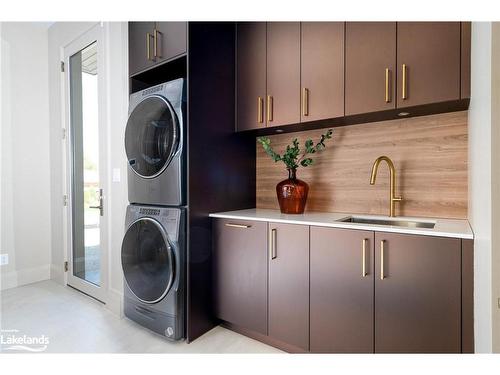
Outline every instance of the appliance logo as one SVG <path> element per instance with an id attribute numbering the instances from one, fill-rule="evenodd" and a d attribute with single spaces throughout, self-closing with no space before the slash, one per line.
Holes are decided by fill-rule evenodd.
<path id="1" fill-rule="evenodd" d="M 20 331 L 16 329 L 2 329 L 0 332 L 0 351 L 14 351 L 37 352 L 44 352 L 47 348 L 49 344 L 49 339 L 46 335 L 32 336 L 24 334 L 19 334 Z"/>

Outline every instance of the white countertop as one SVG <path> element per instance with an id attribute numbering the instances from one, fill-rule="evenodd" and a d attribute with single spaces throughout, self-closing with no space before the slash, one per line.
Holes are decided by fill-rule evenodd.
<path id="1" fill-rule="evenodd" d="M 214 213 L 210 214 L 209 217 L 232 219 L 273 222 L 339 228 L 364 230 L 410 234 L 469 239 L 473 239 L 473 233 L 468 220 L 429 218 L 399 217 L 391 219 L 402 220 L 408 220 L 428 222 L 432 222 L 436 224 L 433 229 L 425 228 L 416 228 L 396 226 L 354 223 L 336 221 L 351 216 L 362 218 L 387 220 L 392 218 L 385 216 L 363 215 L 344 213 L 310 212 L 298 215 L 282 214 L 279 210 L 261 209 L 246 209 L 243 210 Z"/>

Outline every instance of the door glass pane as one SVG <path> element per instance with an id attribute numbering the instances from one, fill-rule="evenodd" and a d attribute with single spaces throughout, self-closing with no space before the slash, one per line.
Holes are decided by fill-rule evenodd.
<path id="1" fill-rule="evenodd" d="M 100 286 L 100 217 L 101 213 L 100 206 L 99 156 L 98 109 L 97 42 L 95 42 L 70 57 L 70 114 L 72 142 L 72 179 L 73 267 L 73 275 Z"/>
<path id="2" fill-rule="evenodd" d="M 126 282 L 129 287 L 138 298 L 146 302 L 155 302 L 162 298 L 168 291 L 172 283 L 174 272 L 172 248 L 164 236 L 159 224 L 155 221 L 151 219 L 141 219 L 130 226 L 125 235 L 122 246 L 122 265 Z"/>
<path id="3" fill-rule="evenodd" d="M 176 116 L 170 104 L 163 98 L 153 96 L 140 102 L 131 114 L 127 123 L 125 135 L 125 145 L 127 157 L 131 168 L 136 171 L 139 175 L 146 177 L 152 177 L 163 171 L 171 160 L 176 151 L 178 144 L 178 128 Z"/>

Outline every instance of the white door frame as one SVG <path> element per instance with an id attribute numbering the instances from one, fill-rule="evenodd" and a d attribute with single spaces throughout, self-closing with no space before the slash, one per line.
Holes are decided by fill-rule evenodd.
<path id="1" fill-rule="evenodd" d="M 106 81 L 107 65 L 106 44 L 104 28 L 102 24 L 97 24 L 64 47 L 61 54 L 65 67 L 62 80 L 63 122 L 65 136 L 63 148 L 63 180 L 66 199 L 66 204 L 64 212 L 64 251 L 68 269 L 64 278 L 65 283 L 95 298 L 103 303 L 107 303 L 109 286 L 108 277 L 109 229 L 109 210 L 110 206 L 107 197 L 110 186 L 108 179 L 109 174 L 108 149 L 109 124 L 107 120 L 107 85 Z M 72 132 L 70 118 L 70 98 L 69 61 L 70 57 L 97 40 L 98 58 L 97 74 L 98 78 L 98 110 L 99 132 L 99 174 L 100 186 L 103 190 L 103 198 L 104 214 L 100 221 L 100 265 L 101 269 L 100 286 L 95 285 L 77 277 L 73 276 L 73 252 L 72 179 Z"/>

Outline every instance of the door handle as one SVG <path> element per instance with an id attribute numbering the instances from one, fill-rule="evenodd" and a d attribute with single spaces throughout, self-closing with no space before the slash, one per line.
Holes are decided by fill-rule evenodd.
<path id="1" fill-rule="evenodd" d="M 147 34 L 146 32 L 146 50 L 147 60 L 150 61 L 154 61 L 154 57 L 151 57 L 151 42 L 150 44 L 151 38 L 154 38 L 152 34 L 148 32 Z"/>
<path id="2" fill-rule="evenodd" d="M 276 244 L 277 230 L 278 229 L 275 228 L 271 229 L 271 233 L 269 241 L 270 252 L 270 256 L 271 260 L 276 259 L 277 257 Z"/>
<path id="3" fill-rule="evenodd" d="M 380 264 L 380 279 L 383 280 L 384 280 L 385 277 L 384 272 L 384 250 L 385 240 L 381 240 L 380 243 L 380 255 L 381 259 Z"/>
<path id="4" fill-rule="evenodd" d="M 402 99 L 405 100 L 407 99 L 407 68 L 406 64 L 402 64 Z"/>
<path id="5" fill-rule="evenodd" d="M 390 91 L 390 71 L 387 67 L 385 70 L 385 101 L 386 103 L 390 103 L 391 102 Z"/>
<path id="6" fill-rule="evenodd" d="M 268 95 L 267 98 L 267 120 L 268 122 L 272 122 L 273 120 L 273 97 L 270 95 Z"/>
<path id="7" fill-rule="evenodd" d="M 103 189 L 99 189 L 99 205 L 97 206 L 89 206 L 89 208 L 94 209 L 99 209 L 100 211 L 100 216 L 103 216 L 104 212 L 103 201 Z"/>
<path id="8" fill-rule="evenodd" d="M 363 239 L 362 246 L 362 277 L 366 277 L 367 276 L 366 267 L 366 250 L 368 239 Z"/>
<path id="9" fill-rule="evenodd" d="M 158 41 L 159 37 L 157 36 L 161 36 L 163 35 L 160 31 L 155 28 L 153 34 L 153 39 L 154 43 L 153 47 L 154 55 L 155 58 L 162 58 L 161 49 L 158 48 Z"/>
<path id="10" fill-rule="evenodd" d="M 264 100 L 263 98 L 259 96 L 258 99 L 258 111 L 257 122 L 259 123 L 263 123 L 264 121 L 263 114 L 263 110 Z"/>
<path id="11" fill-rule="evenodd" d="M 229 227 L 245 229 L 251 228 L 251 225 L 236 224 L 230 223 L 226 223 L 225 226 Z"/>
<path id="12" fill-rule="evenodd" d="M 308 116 L 309 114 L 309 89 L 307 88 L 303 88 L 302 107 L 303 116 Z"/>

